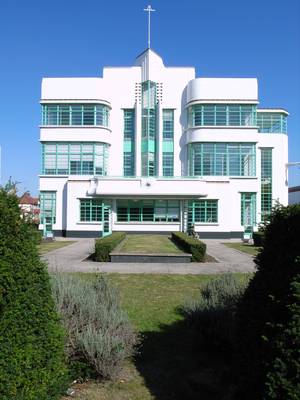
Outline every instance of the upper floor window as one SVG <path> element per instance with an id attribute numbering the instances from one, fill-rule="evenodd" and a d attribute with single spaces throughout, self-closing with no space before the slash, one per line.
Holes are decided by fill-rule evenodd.
<path id="1" fill-rule="evenodd" d="M 174 136 L 174 110 L 172 109 L 163 109 L 163 140 L 173 140 Z"/>
<path id="2" fill-rule="evenodd" d="M 68 126 L 71 125 L 80 125 L 78 126 L 87 125 L 98 125 L 107 127 L 109 124 L 109 108 L 107 105 L 97 104 L 42 104 L 42 125 L 53 125 L 57 126 L 64 125 Z"/>
<path id="3" fill-rule="evenodd" d="M 42 144 L 42 174 L 61 175 L 106 175 L 107 173 L 108 145 L 103 143 L 79 143 L 75 142 L 67 143 L 59 143 L 50 142 Z"/>
<path id="4" fill-rule="evenodd" d="M 237 143 L 232 142 L 228 143 L 193 143 L 189 145 L 189 172 L 190 176 L 255 176 L 256 167 L 256 154 L 255 143 Z"/>
<path id="5" fill-rule="evenodd" d="M 256 105 L 242 104 L 197 104 L 189 106 L 188 110 L 188 127 L 207 126 L 256 126 Z"/>
<path id="6" fill-rule="evenodd" d="M 266 112 L 258 112 L 257 115 L 257 124 L 259 128 L 258 131 L 261 133 L 287 133 L 287 115 L 282 113 L 276 112 L 278 113 Z"/>

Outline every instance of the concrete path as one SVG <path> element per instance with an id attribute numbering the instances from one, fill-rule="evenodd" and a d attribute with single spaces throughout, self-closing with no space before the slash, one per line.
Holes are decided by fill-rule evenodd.
<path id="1" fill-rule="evenodd" d="M 230 240 L 217 240 L 213 239 L 205 240 L 207 247 L 207 253 L 215 258 L 219 262 L 199 263 L 178 263 L 174 264 L 162 263 L 98 263 L 84 260 L 93 252 L 94 243 L 94 239 L 80 239 L 75 243 L 70 245 L 50 252 L 45 254 L 42 258 L 48 263 L 49 271 L 68 272 L 94 272 L 117 273 L 131 274 L 132 273 L 157 274 L 212 274 L 228 272 L 255 272 L 255 265 L 251 256 L 227 247 L 222 244 L 222 242 L 230 242 Z"/>

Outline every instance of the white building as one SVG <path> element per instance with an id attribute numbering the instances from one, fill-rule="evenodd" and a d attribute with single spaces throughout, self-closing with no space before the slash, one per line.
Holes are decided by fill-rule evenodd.
<path id="1" fill-rule="evenodd" d="M 192 225 L 201 237 L 232 238 L 240 237 L 256 229 L 259 222 L 265 219 L 276 199 L 285 206 L 288 202 L 288 191 L 284 167 L 288 160 L 288 142 L 286 128 L 287 111 L 280 109 L 258 109 L 258 84 L 255 78 L 196 78 L 193 67 L 166 67 L 161 58 L 150 48 L 137 57 L 132 67 L 108 67 L 103 69 L 103 77 L 87 78 L 43 78 L 41 100 L 43 112 L 40 139 L 42 146 L 42 173 L 40 177 L 41 212 L 41 228 L 46 234 L 63 235 L 70 237 L 98 237 L 116 231 L 139 232 L 158 232 L 187 231 Z"/>

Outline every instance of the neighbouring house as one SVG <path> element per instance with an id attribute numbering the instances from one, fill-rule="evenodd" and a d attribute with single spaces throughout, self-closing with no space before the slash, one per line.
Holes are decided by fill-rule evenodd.
<path id="1" fill-rule="evenodd" d="M 288 201 L 289 205 L 296 204 L 300 203 L 300 186 L 294 186 L 296 187 L 291 187 L 288 189 L 288 193 L 289 199 Z"/>
<path id="2" fill-rule="evenodd" d="M 39 206 L 39 198 L 37 197 L 32 197 L 28 191 L 27 190 L 19 199 L 19 206 L 22 211 L 23 215 L 24 215 L 32 220 L 32 222 L 38 224 L 39 222 L 40 207 Z"/>
<path id="3" fill-rule="evenodd" d="M 214 78 L 196 77 L 194 67 L 168 67 L 156 52 L 149 48 L 136 58 L 133 67 L 104 67 L 102 77 L 62 78 L 43 78 L 41 94 L 42 118 L 40 129 L 42 168 L 39 181 L 40 189 L 41 213 L 40 229 L 47 235 L 74 237 L 96 237 L 108 235 L 113 231 L 140 232 L 158 232 L 187 231 L 192 227 L 203 238 L 249 238 L 260 222 L 266 220 L 275 202 L 288 204 L 288 190 L 284 168 L 288 160 L 287 111 L 281 108 L 259 108 L 258 83 L 257 78 Z"/>

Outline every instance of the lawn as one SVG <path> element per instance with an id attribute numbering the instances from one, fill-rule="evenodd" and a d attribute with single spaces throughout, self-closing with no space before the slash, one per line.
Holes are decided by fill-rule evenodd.
<path id="1" fill-rule="evenodd" d="M 69 245 L 75 243 L 75 241 L 44 241 L 46 242 L 42 242 L 39 246 L 38 244 L 38 250 L 40 254 L 44 254 L 51 251 L 56 250 L 58 249 Z"/>
<path id="2" fill-rule="evenodd" d="M 257 256 L 259 249 L 260 251 L 260 247 L 256 247 L 256 246 L 243 243 L 238 243 L 238 242 L 236 243 L 222 243 L 226 246 L 243 252 L 249 254 L 253 256 Z"/>
<path id="3" fill-rule="evenodd" d="M 182 252 L 171 240 L 167 235 L 154 235 L 148 234 L 144 235 L 140 234 L 131 234 L 126 236 L 126 238 L 118 250 L 118 251 L 123 252 L 141 253 L 145 254 L 154 253 L 173 253 L 177 254 Z"/>
<path id="4" fill-rule="evenodd" d="M 208 280 L 217 277 L 210 275 L 193 276 L 169 275 L 131 275 L 107 274 L 107 279 L 119 289 L 121 305 L 142 337 L 142 342 L 138 353 L 134 360 L 126 364 L 122 374 L 116 382 L 98 382 L 92 381 L 74 386 L 76 393 L 75 399 L 86 400 L 174 400 L 181 399 L 198 400 L 201 392 L 201 400 L 220 400 L 220 393 L 224 394 L 224 382 L 219 381 L 221 373 L 228 364 L 228 356 L 221 358 L 219 354 L 213 354 L 207 347 L 202 345 L 200 339 L 193 329 L 187 325 L 180 311 L 180 306 L 189 299 L 196 298 L 201 285 Z M 96 274 L 77 274 L 84 279 L 93 279 Z"/>

